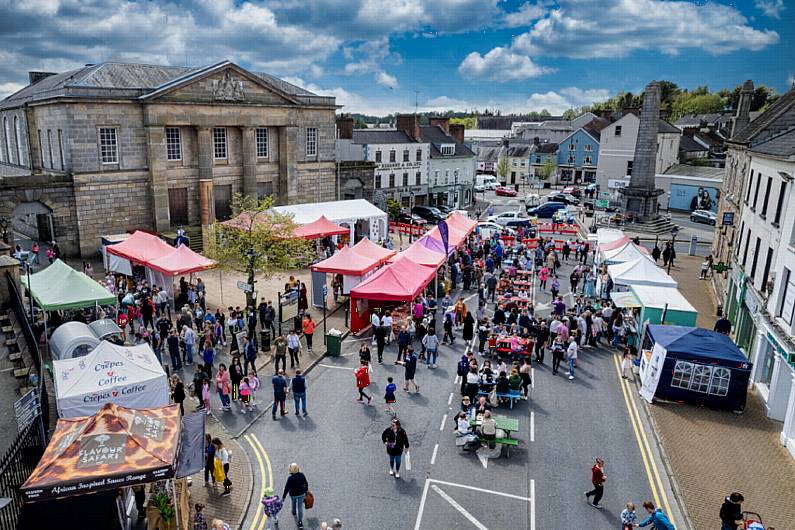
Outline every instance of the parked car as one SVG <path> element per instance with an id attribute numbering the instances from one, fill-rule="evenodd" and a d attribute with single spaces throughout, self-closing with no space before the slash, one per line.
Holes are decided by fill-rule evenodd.
<path id="1" fill-rule="evenodd" d="M 488 221 L 483 222 L 479 222 L 478 225 L 482 235 L 487 238 L 491 237 L 493 233 L 503 233 L 505 230 L 509 235 L 514 236 L 516 235 L 516 231 L 511 228 L 506 228 L 506 227 L 496 223 Z"/>
<path id="2" fill-rule="evenodd" d="M 437 223 L 447 217 L 441 211 L 435 207 L 427 206 L 416 206 L 412 208 L 411 213 L 419 216 L 425 220 L 430 223 Z"/>
<path id="3" fill-rule="evenodd" d="M 569 194 L 576 198 L 580 199 L 582 195 L 582 191 L 579 187 L 575 186 L 568 186 L 568 187 L 563 188 L 562 193 L 567 194 Z"/>
<path id="4" fill-rule="evenodd" d="M 534 220 L 530 218 L 526 218 L 522 219 L 518 219 L 510 221 L 505 226 L 511 229 L 517 229 L 522 226 L 525 229 L 524 234 L 525 237 L 534 238 L 537 234 L 537 230 L 534 223 Z"/>
<path id="5" fill-rule="evenodd" d="M 442 212 L 445 216 L 449 215 L 454 209 L 454 207 L 453 206 L 443 205 L 436 205 L 435 208 Z"/>
<path id="6" fill-rule="evenodd" d="M 557 211 L 562 209 L 566 210 L 567 206 L 565 203 L 559 202 L 548 202 L 536 207 L 528 209 L 527 212 L 528 216 L 536 216 L 539 218 L 552 218 Z"/>
<path id="7" fill-rule="evenodd" d="M 517 191 L 513 188 L 505 186 L 498 186 L 495 190 L 496 196 L 517 197 Z"/>
<path id="8" fill-rule="evenodd" d="M 527 219 L 527 216 L 518 211 L 508 211 L 499 214 L 488 217 L 487 221 L 495 223 L 499 225 L 504 226 L 510 221 L 520 220 Z"/>
<path id="9" fill-rule="evenodd" d="M 707 210 L 695 210 L 690 214 L 690 218 L 691 222 L 708 224 L 712 226 L 716 225 L 717 216 L 714 212 Z"/>
<path id="10" fill-rule="evenodd" d="M 406 224 L 412 224 L 424 226 L 428 222 L 420 216 L 405 212 L 401 212 L 398 216 L 396 222 Z"/>
<path id="11" fill-rule="evenodd" d="M 554 193 L 547 196 L 547 202 L 561 202 L 566 204 L 575 205 L 579 205 L 579 200 L 574 196 L 568 193 L 562 192 L 558 193 Z"/>
<path id="12" fill-rule="evenodd" d="M 541 204 L 540 198 L 539 194 L 531 193 L 525 196 L 522 200 L 525 204 L 525 208 L 530 208 L 535 207 Z"/>

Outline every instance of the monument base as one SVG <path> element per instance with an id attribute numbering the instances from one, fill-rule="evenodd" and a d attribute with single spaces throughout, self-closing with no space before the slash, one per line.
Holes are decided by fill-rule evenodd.
<path id="1" fill-rule="evenodd" d="M 659 218 L 658 208 L 659 204 L 657 198 L 665 192 L 661 189 L 654 189 L 636 188 L 629 186 L 619 190 L 625 199 L 624 208 L 626 214 L 632 214 L 638 222 L 648 222 L 653 221 Z"/>

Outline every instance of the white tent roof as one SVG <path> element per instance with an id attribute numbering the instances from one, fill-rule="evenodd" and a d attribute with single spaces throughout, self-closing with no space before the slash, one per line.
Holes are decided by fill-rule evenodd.
<path id="1" fill-rule="evenodd" d="M 646 307 L 658 308 L 663 309 L 667 303 L 668 310 L 698 312 L 681 293 L 678 289 L 670 287 L 651 286 L 643 285 L 632 285 L 631 289 L 635 294 L 641 303 Z"/>
<path id="2" fill-rule="evenodd" d="M 645 257 L 640 257 L 634 260 L 608 266 L 608 272 L 616 285 L 651 285 L 658 286 L 677 287 L 678 283 L 664 271 L 649 259 Z"/>
<path id="3" fill-rule="evenodd" d="M 630 241 L 628 243 L 621 247 L 603 252 L 604 259 L 602 261 L 608 264 L 625 263 L 623 262 L 633 261 L 641 257 L 648 259 L 642 251 L 640 251 L 636 245 Z"/>
<path id="4" fill-rule="evenodd" d="M 84 357 L 53 361 L 53 374 L 55 382 L 57 405 L 61 417 L 68 418 L 93 414 L 106 403 L 110 402 L 130 408 L 151 408 L 169 405 L 169 388 L 166 374 L 149 345 L 145 344 L 134 346 L 118 346 L 103 340 L 94 350 Z"/>
<path id="5" fill-rule="evenodd" d="M 605 228 L 599 228 L 597 231 L 597 243 L 601 245 L 614 241 L 624 236 L 623 231 L 617 229 Z"/>
<path id="6" fill-rule="evenodd" d="M 54 359 L 62 359 L 82 356 L 88 353 L 99 345 L 100 341 L 92 331 L 89 326 L 81 322 L 73 321 L 62 324 L 55 329 L 49 341 L 50 350 Z"/>
<path id="7" fill-rule="evenodd" d="M 322 215 L 334 223 L 347 222 L 358 219 L 367 219 L 387 216 L 387 214 L 365 199 L 355 199 L 338 201 L 277 206 L 272 210 L 286 214 L 292 214 L 294 222 L 300 225 L 304 225 L 315 221 Z"/>

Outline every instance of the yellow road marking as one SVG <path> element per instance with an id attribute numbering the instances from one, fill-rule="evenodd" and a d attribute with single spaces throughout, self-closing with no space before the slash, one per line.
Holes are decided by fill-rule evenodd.
<path id="1" fill-rule="evenodd" d="M 264 491 L 267 486 L 265 471 L 265 467 L 257 445 L 258 440 L 253 435 L 247 434 L 243 437 L 249 444 L 253 451 L 259 466 L 262 484 L 261 488 L 260 499 L 264 496 Z M 262 528 L 267 518 L 263 512 L 263 507 L 261 503 L 258 503 L 257 511 L 249 529 L 252 530 L 257 530 Z M 256 525 L 259 520 L 260 524 Z"/>
<path id="2" fill-rule="evenodd" d="M 264 447 L 256 436 L 252 434 L 251 438 L 258 447 L 261 454 L 265 461 L 267 468 L 268 475 L 268 479 L 267 484 L 273 489 L 273 483 L 272 468 L 270 460 L 268 455 L 264 448 Z M 257 530 L 262 530 L 263 526 L 264 526 L 267 519 L 267 516 L 263 514 L 263 517 Z M 265 483 L 264 474 L 263 475 L 263 483 Z"/>
<path id="3" fill-rule="evenodd" d="M 637 404 L 635 399 L 630 399 L 630 402 L 634 411 L 641 435 L 643 439 L 655 477 L 660 487 L 660 494 L 662 498 L 666 513 L 671 515 L 671 511 L 666 492 L 652 453 L 649 441 L 642 424 Z M 625 384 L 628 391 L 630 389 L 628 381 L 621 379 L 621 383 Z M 618 366 L 619 363 L 617 354 L 614 358 Z"/>
<path id="4" fill-rule="evenodd" d="M 657 488 L 649 464 L 645 449 L 641 441 L 639 431 L 643 428 L 637 424 L 635 418 L 632 413 L 628 391 L 624 384 L 624 380 L 621 376 L 620 366 L 615 355 L 613 355 L 614 364 L 616 368 L 619 378 L 619 383 L 624 399 L 630 421 L 641 455 L 644 467 L 652 492 L 656 506 L 660 504 L 660 500 L 657 492 Z"/>

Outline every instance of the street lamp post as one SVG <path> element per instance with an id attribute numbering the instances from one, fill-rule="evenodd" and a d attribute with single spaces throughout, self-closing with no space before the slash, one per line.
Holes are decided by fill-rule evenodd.
<path id="1" fill-rule="evenodd" d="M 672 239 L 671 246 L 671 256 L 668 263 L 667 273 L 670 275 L 670 273 L 673 261 L 673 257 L 675 254 L 675 248 L 676 236 L 678 235 L 679 229 L 676 225 L 671 230 Z"/>
<path id="2" fill-rule="evenodd" d="M 31 265 L 26 259 L 25 265 L 27 280 L 27 286 L 30 309 L 31 326 L 35 323 L 34 316 L 34 311 L 32 295 L 31 274 Z"/>
<path id="3" fill-rule="evenodd" d="M 251 290 L 246 292 L 247 304 L 248 307 L 254 307 L 256 302 L 253 298 L 255 280 L 254 276 L 255 276 L 254 264 L 258 254 L 253 248 L 249 248 L 246 253 L 248 260 L 247 274 L 248 274 L 247 282 Z"/>

